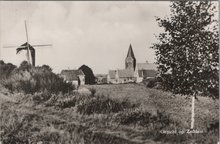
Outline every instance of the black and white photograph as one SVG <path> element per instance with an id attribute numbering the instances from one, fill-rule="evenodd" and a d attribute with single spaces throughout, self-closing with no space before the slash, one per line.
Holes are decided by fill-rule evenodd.
<path id="1" fill-rule="evenodd" d="M 0 144 L 219 144 L 219 5 L 218 1 L 0 1 Z"/>

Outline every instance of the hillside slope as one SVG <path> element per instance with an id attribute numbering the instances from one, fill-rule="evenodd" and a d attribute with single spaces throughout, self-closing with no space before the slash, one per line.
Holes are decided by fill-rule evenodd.
<path id="1" fill-rule="evenodd" d="M 75 93 L 68 95 L 55 95 L 57 98 L 50 106 L 51 100 L 39 103 L 35 103 L 34 95 L 12 94 L 2 87 L 0 90 L 1 122 L 0 126 L 1 130 L 1 141 L 8 143 L 64 143 L 72 143 L 77 144 L 81 143 L 90 144 L 96 144 L 100 143 L 111 144 L 139 144 L 144 143 L 149 144 L 176 143 L 189 143 L 193 142 L 202 143 L 216 143 L 218 136 L 216 131 L 206 131 L 210 124 L 218 120 L 218 102 L 207 98 L 199 97 L 199 101 L 196 102 L 196 129 L 204 131 L 203 133 L 194 135 L 188 134 L 181 135 L 165 134 L 161 134 L 161 130 L 171 130 L 175 129 L 184 130 L 188 129 L 190 120 L 190 99 L 178 96 L 174 97 L 169 93 L 147 88 L 134 84 L 127 84 L 125 85 L 98 85 L 84 86 L 94 92 L 94 95 L 79 95 Z M 67 105 L 55 105 L 60 102 L 69 104 Z"/>

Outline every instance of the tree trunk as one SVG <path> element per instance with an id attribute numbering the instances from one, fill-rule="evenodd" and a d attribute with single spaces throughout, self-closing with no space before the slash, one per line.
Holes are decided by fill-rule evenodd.
<path id="1" fill-rule="evenodd" d="M 191 116 L 191 129 L 194 129 L 194 124 L 195 118 L 194 120 L 195 114 L 195 95 L 193 95 L 192 98 L 192 103 Z"/>

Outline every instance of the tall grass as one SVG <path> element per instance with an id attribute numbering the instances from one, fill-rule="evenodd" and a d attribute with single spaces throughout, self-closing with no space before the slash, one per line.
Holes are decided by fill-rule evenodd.
<path id="1" fill-rule="evenodd" d="M 62 143 L 66 144 L 71 143 L 78 144 L 83 143 L 88 144 L 92 143 L 96 144 L 100 143 L 109 144 L 152 143 L 172 143 L 176 144 L 195 143 L 208 144 L 217 143 L 219 134 L 217 118 L 210 123 L 210 119 L 215 117 L 217 107 L 213 106 L 211 102 L 206 99 L 201 99 L 201 103 L 197 102 L 199 111 L 203 116 L 199 121 L 207 121 L 207 127 L 202 126 L 203 122 L 198 122 L 197 128 L 205 131 L 201 134 L 162 134 L 160 130 L 185 130 L 188 128 L 185 124 L 187 119 L 181 116 L 186 116 L 189 107 L 187 99 L 177 97 L 171 98 L 169 94 L 156 90 L 147 89 L 145 86 L 141 87 L 137 85 L 114 85 L 108 87 L 105 85 L 106 89 L 110 87 L 109 93 L 101 93 L 97 87 L 90 88 L 91 94 L 83 94 L 76 91 L 64 94 L 61 92 L 57 94 L 51 94 L 47 91 L 33 93 L 24 96 L 21 101 L 26 99 L 25 103 L 34 103 L 35 105 L 28 108 L 26 104 L 3 103 L 1 106 L 0 128 L 4 131 L 1 135 L 2 143 Z M 207 113 L 207 111 L 212 113 Z"/>
<path id="2" fill-rule="evenodd" d="M 138 104 L 131 103 L 128 99 L 123 99 L 121 100 L 117 99 L 113 99 L 107 96 L 101 95 L 99 95 L 92 98 L 87 99 L 83 102 L 78 105 L 77 108 L 77 112 L 81 113 L 82 114 L 89 114 L 87 115 L 98 113 L 98 114 L 100 113 L 107 114 L 112 113 L 116 113 L 120 111 L 122 111 L 126 109 L 130 109 L 138 106 Z"/>

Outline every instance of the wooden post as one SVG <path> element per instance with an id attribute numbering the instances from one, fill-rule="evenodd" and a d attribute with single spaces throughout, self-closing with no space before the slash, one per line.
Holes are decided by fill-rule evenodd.
<path id="1" fill-rule="evenodd" d="M 191 116 L 191 130 L 195 129 L 194 128 L 194 124 L 195 120 L 194 116 L 195 118 L 195 95 L 193 95 L 192 98 L 192 103 Z"/>

